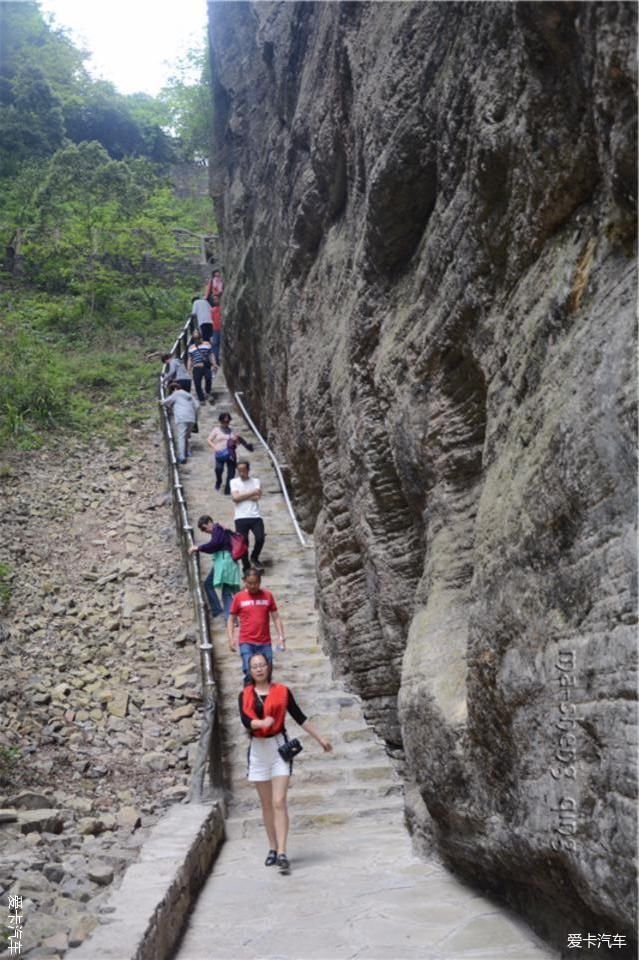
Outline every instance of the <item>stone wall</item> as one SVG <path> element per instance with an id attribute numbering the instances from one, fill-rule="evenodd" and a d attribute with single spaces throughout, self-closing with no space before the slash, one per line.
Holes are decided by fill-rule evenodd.
<path id="1" fill-rule="evenodd" d="M 635 735 L 634 469 L 635 5 L 628 3 L 213 3 L 210 8 L 215 120 L 211 183 L 223 237 L 226 268 L 224 370 L 288 465 L 300 515 L 316 538 L 323 642 L 336 664 L 366 701 L 368 715 L 406 765 L 408 818 L 414 833 L 465 874 L 521 905 L 543 933 L 565 944 L 567 932 L 610 929 L 628 933 L 634 922 Z"/>

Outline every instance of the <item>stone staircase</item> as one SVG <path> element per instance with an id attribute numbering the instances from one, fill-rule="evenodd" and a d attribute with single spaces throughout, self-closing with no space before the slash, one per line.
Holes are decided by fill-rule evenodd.
<path id="1" fill-rule="evenodd" d="M 192 522 L 203 512 L 233 529 L 233 510 L 230 498 L 214 490 L 212 457 L 205 440 L 222 410 L 232 410 L 234 430 L 250 442 L 255 442 L 256 452 L 246 455 L 251 463 L 251 474 L 261 478 L 263 493 L 260 505 L 267 536 L 263 559 L 266 568 L 262 584 L 275 595 L 285 628 L 288 649 L 282 653 L 274 652 L 274 674 L 277 681 L 290 685 L 303 711 L 333 744 L 333 753 L 327 754 L 289 718 L 288 735 L 301 737 L 305 750 L 295 762 L 289 795 L 293 829 L 389 814 L 400 817 L 403 807 L 401 782 L 381 743 L 364 719 L 359 699 L 333 677 L 330 662 L 318 645 L 318 621 L 314 603 L 315 577 L 312 538 L 306 548 L 300 545 L 282 498 L 272 462 L 232 403 L 221 373 L 214 383 L 215 403 L 202 406 L 190 464 L 182 475 Z M 237 700 L 242 681 L 239 656 L 229 651 L 222 623 L 215 620 L 213 629 L 216 667 L 222 701 L 224 724 L 224 755 L 230 794 L 227 837 L 245 836 L 262 828 L 255 788 L 246 781 L 247 735 L 239 719 Z M 208 570 L 209 558 L 201 556 L 202 574 Z"/>
<path id="2" fill-rule="evenodd" d="M 353 956 L 365 960 L 548 960 L 557 954 L 539 942 L 516 916 L 456 880 L 437 862 L 420 860 L 413 852 L 404 824 L 402 785 L 384 746 L 364 721 L 360 700 L 332 675 L 330 664 L 318 644 L 318 624 L 314 604 L 315 575 L 312 543 L 303 548 L 295 535 L 268 454 L 257 446 L 249 457 L 252 475 L 261 478 L 264 495 L 259 503 L 266 529 L 264 586 L 275 595 L 285 628 L 288 651 L 274 654 L 274 678 L 290 686 L 304 712 L 333 745 L 333 752 L 326 755 L 312 738 L 300 731 L 305 750 L 295 761 L 289 792 L 291 877 L 263 865 L 267 844 L 255 788 L 246 781 L 246 735 L 240 722 L 237 701 L 242 679 L 239 655 L 229 652 L 223 625 L 215 620 L 213 632 L 214 654 L 223 712 L 223 748 L 229 792 L 226 840 L 195 906 L 174 960 L 341 960 Z M 220 375 L 215 383 L 215 403 L 203 407 L 193 455 L 182 475 L 192 523 L 204 512 L 231 529 L 233 510 L 230 498 L 215 492 L 212 458 L 205 439 L 222 409 L 232 411 L 234 428 L 249 441 L 252 436 L 233 404 Z M 295 722 L 289 721 L 289 736 L 299 735 Z M 208 571 L 209 559 L 202 555 L 202 576 Z"/>

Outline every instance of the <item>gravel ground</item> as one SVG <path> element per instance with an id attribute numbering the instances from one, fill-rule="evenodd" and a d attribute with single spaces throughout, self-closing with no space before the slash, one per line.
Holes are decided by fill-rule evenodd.
<path id="1" fill-rule="evenodd" d="M 0 689 L 0 885 L 8 933 L 9 897 L 22 897 L 23 936 L 22 955 L 56 957 L 83 941 L 96 923 L 111 888 L 136 856 L 148 829 L 169 805 L 186 796 L 199 726 L 200 688 L 192 610 L 167 491 L 164 452 L 156 420 L 150 422 L 133 437 L 134 454 L 68 440 L 35 452 L 11 454 L 0 469 L 0 492 L 4 503 L 0 562 L 8 564 L 11 592 L 0 625 L 3 677 Z"/>

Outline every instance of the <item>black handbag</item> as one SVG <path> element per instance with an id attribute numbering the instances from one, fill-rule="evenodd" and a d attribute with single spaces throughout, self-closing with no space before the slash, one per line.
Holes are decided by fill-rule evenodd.
<path id="1" fill-rule="evenodd" d="M 278 752 L 284 761 L 289 762 L 302 751 L 303 747 L 300 741 L 296 738 L 289 740 L 284 732 L 285 743 L 278 748 Z"/>

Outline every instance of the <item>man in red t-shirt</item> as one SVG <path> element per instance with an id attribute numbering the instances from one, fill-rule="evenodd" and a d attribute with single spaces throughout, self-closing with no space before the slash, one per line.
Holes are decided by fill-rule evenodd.
<path id="1" fill-rule="evenodd" d="M 273 594 L 261 587 L 261 574 L 251 568 L 244 577 L 245 589 L 234 595 L 227 623 L 227 635 L 231 651 L 239 649 L 242 660 L 242 666 L 245 677 L 250 681 L 249 661 L 251 656 L 258 652 L 263 654 L 269 663 L 272 663 L 272 648 L 270 630 L 270 617 L 277 632 L 278 649 L 285 650 L 284 629 Z M 235 626 L 239 621 L 239 642 L 235 634 Z"/>

